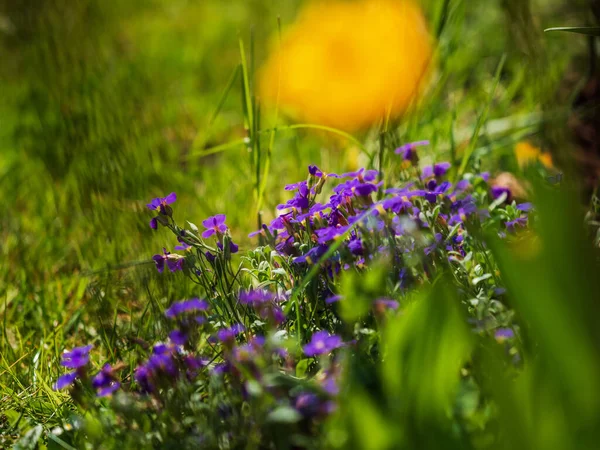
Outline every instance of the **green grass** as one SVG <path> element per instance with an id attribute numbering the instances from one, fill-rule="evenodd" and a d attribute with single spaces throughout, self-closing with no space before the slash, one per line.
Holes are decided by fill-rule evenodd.
<path id="1" fill-rule="evenodd" d="M 3 210 L 0 221 L 0 411 L 12 411 L 11 418 L 22 416 L 19 425 L 42 423 L 48 429 L 62 422 L 71 408 L 66 396 L 50 389 L 57 376 L 60 351 L 82 342 L 97 342 L 94 361 L 118 361 L 120 341 L 140 338 L 151 342 L 166 336 L 159 313 L 169 301 L 194 295 L 194 286 L 168 274 L 158 276 L 149 258 L 173 240 L 165 231 L 150 233 L 145 203 L 153 197 L 174 191 L 178 193 L 177 214 L 197 223 L 210 214 L 226 212 L 234 236 L 247 246 L 246 234 L 257 228 L 255 188 L 257 163 L 240 144 L 201 158 L 202 152 L 245 137 L 240 72 L 229 91 L 227 82 L 241 62 L 239 42 L 244 44 L 247 67 L 256 67 L 265 56 L 269 37 L 276 33 L 278 15 L 284 25 L 292 20 L 300 2 L 265 2 L 256 0 L 143 2 L 130 0 L 116 4 L 92 0 L 46 2 L 39 0 L 16 6 L 4 1 L 0 9 L 0 20 L 10 24 L 0 35 L 4 57 L 0 73 L 3 93 L 0 108 L 0 190 Z M 572 62 L 586 51 L 586 41 L 560 33 L 543 35 L 544 28 L 582 23 L 584 12 L 556 1 L 531 2 L 532 20 L 516 6 L 527 2 L 450 0 L 442 21 L 441 2 L 430 0 L 424 6 L 440 32 L 439 67 L 430 90 L 415 114 L 390 129 L 386 136 L 387 152 L 403 141 L 431 139 L 431 158 L 461 158 L 466 146 L 476 164 L 491 170 L 514 169 L 513 144 L 527 137 L 555 152 L 568 151 L 565 124 L 569 105 L 556 93 Z M 277 130 L 261 208 L 265 219 L 272 218 L 286 183 L 303 178 L 307 164 L 315 163 L 331 171 L 355 167 L 353 140 L 294 126 Z M 376 153 L 378 129 L 354 136 L 368 152 Z M 270 133 L 255 128 L 253 145 L 269 146 Z M 264 116 L 261 129 L 272 128 L 272 118 Z M 496 79 L 494 73 L 505 56 L 506 62 Z M 254 54 L 249 51 L 252 29 Z M 362 153 L 361 164 L 369 159 Z"/>

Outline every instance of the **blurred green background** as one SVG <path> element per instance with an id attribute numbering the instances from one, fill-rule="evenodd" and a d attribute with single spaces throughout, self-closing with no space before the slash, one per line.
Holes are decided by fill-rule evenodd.
<path id="1" fill-rule="evenodd" d="M 150 339 L 162 336 L 160 326 L 150 320 L 136 322 L 147 304 L 162 303 L 193 294 L 193 287 L 170 274 L 158 276 L 148 258 L 174 243 L 168 232 L 149 230 L 145 204 L 152 198 L 176 191 L 175 217 L 198 223 L 209 214 L 226 213 L 234 237 L 247 247 L 251 242 L 244 237 L 257 226 L 250 159 L 243 145 L 201 158 L 202 151 L 245 137 L 239 76 L 228 91 L 228 83 L 240 63 L 239 39 L 243 41 L 254 69 L 265 59 L 280 16 L 283 26 L 293 21 L 302 1 L 233 0 L 107 1 L 97 0 L 1 0 L 0 5 L 0 191 L 3 209 L 0 218 L 0 402 L 51 423 L 63 402 L 50 389 L 48 380 L 56 379 L 58 354 L 67 346 L 100 337 L 105 343 L 104 358 L 118 360 L 116 317 L 128 324 L 122 332 Z M 527 137 L 558 156 L 569 149 L 567 123 L 572 92 L 586 74 L 586 38 L 542 34 L 545 27 L 585 24 L 588 14 L 586 2 L 551 0 L 427 1 L 422 2 L 434 33 L 439 36 L 439 67 L 429 92 L 416 114 L 405 119 L 394 132 L 398 140 L 431 139 L 433 157 L 447 157 L 453 141 L 460 150 L 488 104 L 489 109 L 476 152 L 483 169 L 511 169 L 514 143 Z M 315 163 L 329 171 L 352 169 L 367 159 L 347 140 L 303 130 L 284 130 L 277 132 L 263 211 L 268 220 L 284 195 L 283 185 L 304 178 L 307 164 Z M 377 147 L 376 129 L 355 136 L 371 151 Z M 490 100 L 495 71 L 503 55 L 507 58 L 498 89 Z M 272 126 L 267 115 L 263 127 Z"/>

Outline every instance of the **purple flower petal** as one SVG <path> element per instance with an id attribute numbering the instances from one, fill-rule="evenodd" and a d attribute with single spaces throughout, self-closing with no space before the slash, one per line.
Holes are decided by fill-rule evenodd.
<path id="1" fill-rule="evenodd" d="M 215 230 L 212 228 L 205 230 L 201 235 L 204 239 L 208 238 L 214 234 L 215 234 Z"/>
<path id="2" fill-rule="evenodd" d="M 524 212 L 528 212 L 532 210 L 534 208 L 532 203 L 528 202 L 524 203 L 517 205 L 516 209 Z"/>
<path id="3" fill-rule="evenodd" d="M 77 374 L 76 372 L 72 372 L 63 375 L 59 377 L 53 388 L 55 389 L 53 390 L 61 390 L 73 384 L 76 378 L 77 378 Z"/>
<path id="4" fill-rule="evenodd" d="M 175 192 L 172 192 L 163 199 L 163 202 L 167 204 L 171 204 L 175 202 L 177 198 L 177 197 Z"/>
<path id="5" fill-rule="evenodd" d="M 108 385 L 104 387 L 103 387 L 97 391 L 97 397 L 104 397 L 108 396 L 112 394 L 120 388 L 120 383 L 117 381 L 113 381 Z"/>
<path id="6" fill-rule="evenodd" d="M 165 312 L 165 316 L 171 319 L 185 313 L 192 312 L 202 311 L 206 311 L 209 305 L 205 300 L 201 300 L 198 298 L 194 298 L 189 300 L 177 302 L 172 304 Z"/>
<path id="7" fill-rule="evenodd" d="M 65 367 L 75 369 L 84 366 L 88 363 L 89 359 L 89 352 L 93 346 L 91 344 L 86 346 L 72 348 L 74 349 L 69 352 L 64 352 L 61 356 L 61 365 Z"/>
<path id="8" fill-rule="evenodd" d="M 175 329 L 169 333 L 169 337 L 172 342 L 178 345 L 182 346 L 186 344 L 188 340 L 188 335 L 182 331 L 178 329 Z"/>

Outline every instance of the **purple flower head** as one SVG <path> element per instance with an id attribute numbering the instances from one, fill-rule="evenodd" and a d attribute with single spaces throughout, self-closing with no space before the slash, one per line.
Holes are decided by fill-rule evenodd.
<path id="1" fill-rule="evenodd" d="M 504 194 L 506 194 L 506 198 L 505 202 L 510 202 L 512 198 L 512 194 L 509 188 L 501 186 L 492 186 L 491 190 L 491 194 L 494 199 L 498 199 L 499 198 Z"/>
<path id="2" fill-rule="evenodd" d="M 120 384 L 115 377 L 113 370 L 109 364 L 105 364 L 99 373 L 92 379 L 92 383 L 93 387 L 97 390 L 97 397 L 104 397 L 110 395 L 120 388 Z"/>
<path id="3" fill-rule="evenodd" d="M 450 162 L 440 162 L 442 163 L 437 163 L 432 166 L 427 166 L 423 168 L 421 178 L 425 179 L 436 176 L 435 177 L 439 178 L 445 175 L 451 166 Z"/>
<path id="4" fill-rule="evenodd" d="M 165 376 L 172 378 L 176 377 L 178 373 L 177 367 L 174 358 L 172 347 L 164 345 L 154 346 L 153 353 L 146 363 L 146 367 L 150 376 L 154 378 Z"/>
<path id="5" fill-rule="evenodd" d="M 146 365 L 141 365 L 136 368 L 134 376 L 135 380 L 144 392 L 153 392 L 153 386 L 151 380 L 151 372 Z"/>
<path id="6" fill-rule="evenodd" d="M 384 311 L 388 309 L 394 310 L 398 310 L 399 305 L 398 301 L 392 299 L 386 298 L 379 298 L 375 300 L 374 305 L 375 303 L 375 307 L 379 312 L 379 310 Z"/>
<path id="7" fill-rule="evenodd" d="M 175 329 L 169 333 L 169 338 L 174 344 L 182 346 L 186 345 L 188 341 L 189 337 L 184 331 L 177 329 Z"/>
<path id="8" fill-rule="evenodd" d="M 311 249 L 304 255 L 294 258 L 292 262 L 296 264 L 305 263 L 313 264 L 317 262 L 328 250 L 328 246 L 323 244 L 319 244 L 319 245 Z"/>
<path id="9" fill-rule="evenodd" d="M 342 339 L 339 336 L 330 334 L 324 330 L 313 334 L 310 342 L 303 347 L 304 353 L 308 356 L 315 356 L 329 353 L 343 345 Z"/>
<path id="10" fill-rule="evenodd" d="M 155 217 L 150 220 L 149 225 L 151 229 L 157 229 L 158 225 L 158 221 L 157 217 Z"/>
<path id="11" fill-rule="evenodd" d="M 218 235 L 224 233 L 228 229 L 225 224 L 226 216 L 223 214 L 218 214 L 203 220 L 202 224 L 206 229 L 201 236 L 206 239 L 216 233 Z"/>
<path id="12" fill-rule="evenodd" d="M 208 308 L 208 304 L 205 300 L 201 300 L 198 298 L 194 298 L 189 300 L 177 302 L 172 304 L 165 312 L 165 316 L 172 319 L 176 317 L 185 313 L 202 311 L 206 311 Z"/>
<path id="13" fill-rule="evenodd" d="M 416 147 L 429 145 L 429 141 L 425 140 L 423 141 L 419 141 L 405 144 L 396 149 L 395 153 L 401 155 L 404 161 L 412 161 L 410 162 L 416 161 L 417 154 Z"/>
<path id="14" fill-rule="evenodd" d="M 508 339 L 514 338 L 515 335 L 513 330 L 509 328 L 498 328 L 495 333 L 494 336 L 497 341 L 502 342 Z"/>
<path id="15" fill-rule="evenodd" d="M 174 249 L 180 251 L 184 251 L 188 250 L 192 248 L 192 246 L 184 242 L 181 242 L 181 244 L 174 247 Z"/>
<path id="16" fill-rule="evenodd" d="M 517 228 L 523 228 L 527 226 L 527 217 L 521 217 L 514 219 L 515 220 L 505 222 L 505 225 L 507 229 L 510 233 L 515 233 L 517 230 Z"/>
<path id="17" fill-rule="evenodd" d="M 233 324 L 231 327 L 218 330 L 216 336 L 219 341 L 223 343 L 232 343 L 237 335 L 243 332 L 246 328 L 241 324 Z"/>
<path id="18" fill-rule="evenodd" d="M 150 210 L 155 211 L 159 211 L 160 214 L 167 215 L 170 213 L 170 209 L 169 205 L 175 202 L 177 198 L 176 194 L 173 192 L 163 198 L 158 197 L 153 199 L 147 206 Z"/>
<path id="19" fill-rule="evenodd" d="M 210 361 L 206 359 L 198 356 L 187 355 L 183 358 L 183 362 L 186 368 L 187 375 L 190 380 L 194 378 L 198 375 L 200 369 L 207 366 Z"/>
<path id="20" fill-rule="evenodd" d="M 301 211 L 308 210 L 310 202 L 309 198 L 310 192 L 306 181 L 304 181 L 294 185 L 297 189 L 297 191 L 293 198 L 289 200 L 284 204 L 277 205 L 277 209 L 280 210 L 291 208 L 295 208 Z"/>
<path id="21" fill-rule="evenodd" d="M 317 238 L 317 242 L 321 244 L 326 244 L 326 243 L 339 237 L 347 231 L 349 227 L 347 226 L 327 226 L 329 227 L 322 228 L 315 231 Z"/>
<path id="22" fill-rule="evenodd" d="M 296 410 L 304 416 L 307 417 L 315 416 L 319 413 L 322 403 L 321 399 L 317 395 L 313 393 L 302 393 L 297 397 L 294 405 Z"/>
<path id="23" fill-rule="evenodd" d="M 455 190 L 454 192 L 457 193 L 461 193 L 465 191 L 470 187 L 470 183 L 468 180 L 464 179 L 456 183 Z"/>
<path id="24" fill-rule="evenodd" d="M 452 186 L 451 182 L 445 181 L 438 185 L 436 181 L 432 179 L 427 184 L 427 190 L 424 194 L 424 198 L 429 202 L 433 204 L 437 203 L 437 198 L 441 195 L 446 193 Z"/>
<path id="25" fill-rule="evenodd" d="M 183 269 L 184 257 L 180 255 L 170 253 L 163 248 L 163 254 L 157 254 L 152 257 L 156 265 L 157 269 L 159 273 L 163 273 L 165 265 L 165 262 L 170 271 L 173 272 Z"/>
<path id="26" fill-rule="evenodd" d="M 77 372 L 70 372 L 59 377 L 56 383 L 54 384 L 53 389 L 56 390 L 61 390 L 67 387 L 71 386 L 78 377 L 78 376 Z"/>
<path id="27" fill-rule="evenodd" d="M 325 303 L 328 304 L 333 304 L 331 303 L 339 302 L 342 298 L 342 296 L 340 295 L 333 295 L 325 299 Z"/>
<path id="28" fill-rule="evenodd" d="M 229 240 L 229 249 L 231 254 L 234 254 L 238 252 L 239 250 L 239 246 L 233 242 L 234 241 Z M 223 245 L 221 242 L 217 242 L 217 246 L 222 252 L 223 250 Z"/>
<path id="29" fill-rule="evenodd" d="M 532 203 L 528 202 L 526 202 L 518 205 L 516 206 L 517 210 L 525 212 L 529 212 L 530 211 L 534 208 Z"/>
<path id="30" fill-rule="evenodd" d="M 61 356 L 61 365 L 68 368 L 75 369 L 85 366 L 89 360 L 89 352 L 93 347 L 91 344 L 86 346 L 76 347 L 69 352 L 64 352 Z"/>
<path id="31" fill-rule="evenodd" d="M 352 254 L 359 256 L 364 254 L 364 248 L 361 239 L 359 239 L 356 235 L 352 236 L 348 244 L 348 248 Z"/>
<path id="32" fill-rule="evenodd" d="M 429 246 L 424 248 L 424 254 L 427 255 L 431 254 L 434 251 L 438 248 L 439 244 L 443 241 L 443 237 L 441 233 L 436 233 L 434 236 L 435 241 Z"/>
<path id="33" fill-rule="evenodd" d="M 241 304 L 256 306 L 261 305 L 265 303 L 272 302 L 278 299 L 277 295 L 265 289 L 255 289 L 257 290 L 244 291 L 240 292 L 239 299 Z"/>
<path id="34" fill-rule="evenodd" d="M 228 362 L 223 362 L 213 365 L 210 370 L 212 375 L 219 376 L 221 376 L 230 371 L 232 368 L 231 364 Z"/>
<path id="35" fill-rule="evenodd" d="M 216 256 L 209 251 L 206 251 L 205 254 L 205 256 L 209 262 L 213 263 L 215 261 L 216 257 Z"/>
<path id="36" fill-rule="evenodd" d="M 368 196 L 372 193 L 376 192 L 377 191 L 380 184 L 374 185 L 376 184 L 368 183 L 358 183 L 354 188 L 354 192 L 359 196 L 364 197 Z"/>
<path id="37" fill-rule="evenodd" d="M 309 174 L 318 178 L 324 177 L 323 176 L 323 172 L 315 165 L 309 165 L 308 168 Z"/>

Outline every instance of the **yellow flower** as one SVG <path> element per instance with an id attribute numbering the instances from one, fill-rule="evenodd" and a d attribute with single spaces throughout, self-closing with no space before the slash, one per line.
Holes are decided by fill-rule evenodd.
<path id="1" fill-rule="evenodd" d="M 553 168 L 552 156 L 546 152 L 543 153 L 540 148 L 534 146 L 530 143 L 525 141 L 516 144 L 515 149 L 515 154 L 519 167 L 524 168 L 539 161 L 542 165 L 548 169 Z"/>
<path id="2" fill-rule="evenodd" d="M 261 72 L 260 83 L 261 98 L 271 104 L 279 103 L 282 109 L 297 119 L 350 131 L 365 128 L 386 117 L 396 117 L 405 112 L 418 93 L 431 61 L 433 50 L 425 19 L 419 7 L 410 0 L 360 0 L 346 1 L 333 0 L 312 3 L 304 9 L 297 21 L 285 34 Z"/>

